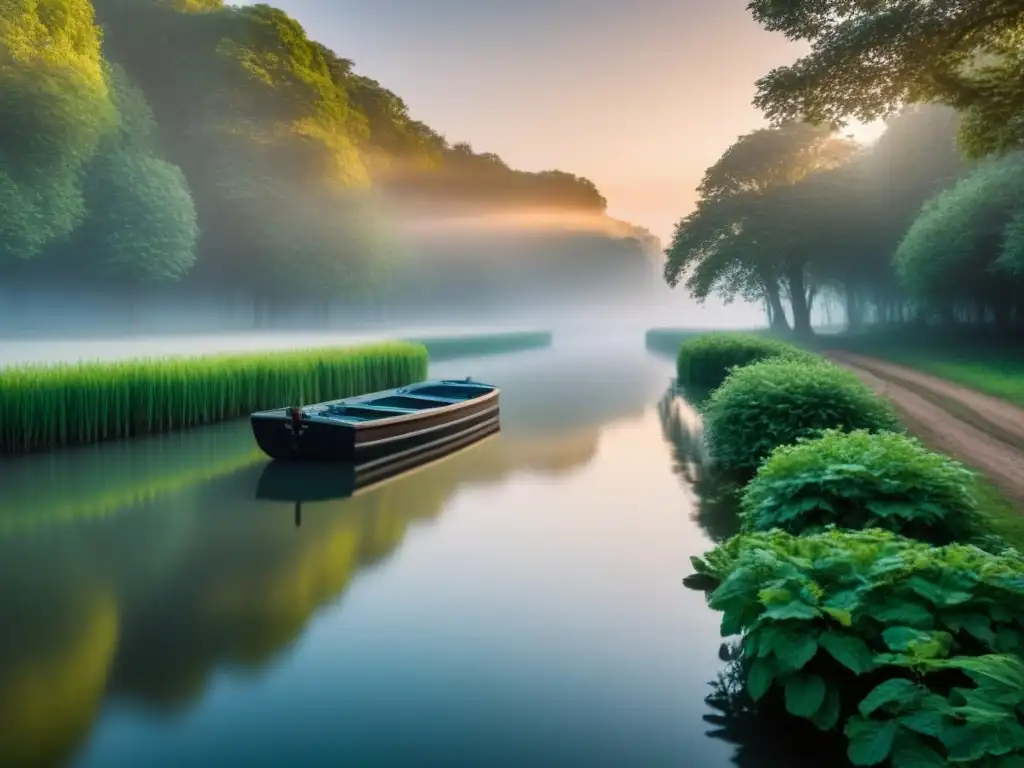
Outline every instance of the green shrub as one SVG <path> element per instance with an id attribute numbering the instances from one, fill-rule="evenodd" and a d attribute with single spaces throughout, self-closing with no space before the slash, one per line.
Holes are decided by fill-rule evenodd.
<path id="1" fill-rule="evenodd" d="M 1024 756 L 1024 666 L 1020 658 L 1024 636 L 1024 557 L 1013 548 L 996 555 L 963 543 L 937 547 L 878 530 L 832 531 L 799 537 L 781 531 L 741 534 L 693 563 L 698 572 L 715 584 L 708 601 L 712 608 L 723 612 L 722 636 L 743 633 L 741 661 L 745 669 L 747 690 L 755 701 L 774 696 L 791 715 L 809 720 L 825 732 L 842 726 L 849 740 L 848 756 L 855 765 L 879 765 L 890 759 L 894 768 L 952 765 L 974 766 L 1017 765 Z"/>
<path id="2" fill-rule="evenodd" d="M 927 449 L 915 438 L 892 433 L 872 434 L 863 430 L 847 433 L 828 429 L 822 437 L 776 448 L 744 490 L 741 503 L 744 530 L 766 531 L 776 527 L 798 535 L 832 524 L 847 529 L 881 528 L 939 545 L 968 539 L 982 531 L 972 490 L 974 474 L 956 461 Z"/>
<path id="3" fill-rule="evenodd" d="M 750 472 L 778 446 L 796 443 L 799 439 L 817 437 L 826 429 L 882 431 L 900 431 L 899 423 L 889 403 L 877 396 L 852 373 L 817 357 L 812 361 L 784 359 L 763 361 L 734 370 L 704 404 L 705 426 L 711 457 L 725 468 Z"/>
<path id="4" fill-rule="evenodd" d="M 400 342 L 373 345 L 259 353 L 9 368 L 0 371 L 0 454 L 20 453 L 183 428 L 235 418 L 262 409 L 313 403 L 406 385 L 426 378 L 428 355 L 423 345 Z"/>
<path id="5" fill-rule="evenodd" d="M 677 361 L 677 377 L 679 385 L 712 388 L 719 386 L 732 368 L 767 359 L 780 357 L 802 359 L 812 358 L 811 354 L 780 340 L 748 333 L 730 333 L 722 332 L 705 334 L 684 341 L 678 346 Z"/>

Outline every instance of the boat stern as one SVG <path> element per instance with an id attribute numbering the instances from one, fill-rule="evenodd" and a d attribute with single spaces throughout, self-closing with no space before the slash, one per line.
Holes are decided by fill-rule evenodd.
<path id="1" fill-rule="evenodd" d="M 355 429 L 352 425 L 336 422 L 326 422 L 298 409 L 285 408 L 253 413 L 250 420 L 254 436 L 261 450 L 273 459 L 310 459 L 340 461 L 350 461 L 354 458 Z"/>

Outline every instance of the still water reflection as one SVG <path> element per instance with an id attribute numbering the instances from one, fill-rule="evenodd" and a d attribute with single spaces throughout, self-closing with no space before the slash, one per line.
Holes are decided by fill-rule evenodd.
<path id="1" fill-rule="evenodd" d="M 0 764 L 152 765 L 453 765 L 722 766 L 730 764 L 736 747 L 706 735 L 708 681 L 720 670 L 718 617 L 680 583 L 690 556 L 707 550 L 710 539 L 693 516 L 699 506 L 692 479 L 675 474 L 681 460 L 657 405 L 672 365 L 643 355 L 557 349 L 438 366 L 438 376 L 473 376 L 502 385 L 502 433 L 425 470 L 404 475 L 357 497 L 303 503 L 301 528 L 294 525 L 292 502 L 256 498 L 264 462 L 243 423 L 2 463 L 0 474 Z"/>

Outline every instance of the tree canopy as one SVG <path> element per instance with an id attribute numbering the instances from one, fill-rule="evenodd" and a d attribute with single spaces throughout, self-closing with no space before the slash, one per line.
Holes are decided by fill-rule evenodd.
<path id="1" fill-rule="evenodd" d="M 809 260 L 798 239 L 808 236 L 807 230 L 795 227 L 792 219 L 806 211 L 808 180 L 839 166 L 854 154 L 857 145 L 838 136 L 832 128 L 793 121 L 774 128 L 757 130 L 739 138 L 704 175 L 698 190 L 700 197 L 695 211 L 676 226 L 664 269 L 666 280 L 674 286 L 688 273 L 687 287 L 700 301 L 715 293 L 729 302 L 736 298 L 765 301 L 774 325 L 787 325 L 779 291 L 783 287 L 790 297 L 795 328 L 803 333 L 810 330 Z"/>
<path id="2" fill-rule="evenodd" d="M 972 171 L 955 148 L 961 117 L 949 107 L 910 106 L 888 121 L 886 132 L 875 144 L 857 148 L 827 127 L 789 122 L 742 137 L 706 172 L 695 211 L 678 223 L 665 266 L 665 278 L 671 285 L 684 281 L 689 292 L 700 301 L 710 295 L 766 302 L 771 320 L 780 327 L 785 323 L 783 299 L 787 299 L 795 327 L 807 332 L 811 302 L 821 294 L 844 299 L 848 321 L 855 327 L 870 313 L 877 319 L 901 317 L 910 310 L 920 317 L 970 310 L 1007 321 L 1013 315 L 1015 288 L 1012 284 L 1024 250 L 1021 195 L 1013 175 L 1021 169 L 1015 155 Z M 995 226 L 998 238 L 986 241 L 984 234 Z"/>
<path id="3" fill-rule="evenodd" d="M 836 123 L 852 117 L 866 122 L 895 113 L 904 103 L 931 102 L 947 105 L 965 113 L 963 144 L 972 157 L 1018 147 L 1024 137 L 1020 116 L 1024 111 L 1024 87 L 1019 74 L 1024 63 L 1024 6 L 1014 0 L 965 0 L 961 2 L 933 2 L 929 0 L 876 0 L 867 3 L 844 0 L 750 0 L 748 7 L 757 21 L 768 30 L 783 32 L 789 39 L 810 42 L 811 52 L 790 66 L 778 67 L 758 81 L 755 103 L 772 119 Z"/>
<path id="4" fill-rule="evenodd" d="M 0 0 L 0 131 L 0 264 L 36 258 L 48 245 L 68 236 L 82 220 L 85 208 L 79 179 L 82 168 L 113 121 L 113 112 L 104 75 L 99 32 L 89 0 L 52 0 L 45 4 L 30 0 Z"/>
<path id="5" fill-rule="evenodd" d="M 447 139 L 412 115 L 402 98 L 308 35 L 298 22 L 269 4 L 234 7 L 219 0 L 0 0 L 0 268 L 45 276 L 58 266 L 62 277 L 139 282 L 169 281 L 248 288 L 262 296 L 363 297 L 385 291 L 404 248 L 389 217 L 410 212 L 471 214 L 522 209 L 555 209 L 605 218 L 606 201 L 591 181 L 560 170 L 529 172 L 512 169 L 499 157 Z M 606 241 L 628 263 L 633 246 L 610 236 Z"/>

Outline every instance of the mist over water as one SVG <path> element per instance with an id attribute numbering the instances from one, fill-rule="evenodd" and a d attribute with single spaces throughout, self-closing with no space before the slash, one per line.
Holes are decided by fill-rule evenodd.
<path id="1" fill-rule="evenodd" d="M 206 290 L 194 285 L 151 289 L 65 283 L 58 277 L 45 283 L 9 281 L 0 284 L 0 367 L 20 364 L 286 349 L 425 335 L 442 336 L 517 330 L 552 330 L 560 348 L 611 345 L 637 349 L 647 328 L 664 326 L 742 328 L 764 324 L 760 307 L 749 305 L 696 304 L 679 289 L 668 288 L 661 275 L 660 254 L 649 245 L 630 240 L 623 251 L 614 219 L 546 214 L 419 217 L 402 219 L 391 294 L 366 302 L 278 297 L 270 304 L 244 291 Z"/>

